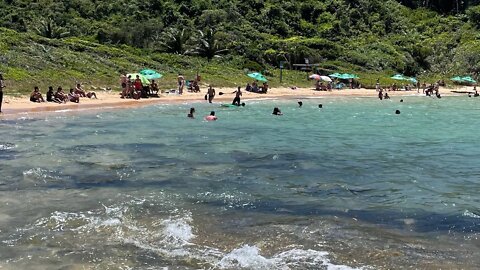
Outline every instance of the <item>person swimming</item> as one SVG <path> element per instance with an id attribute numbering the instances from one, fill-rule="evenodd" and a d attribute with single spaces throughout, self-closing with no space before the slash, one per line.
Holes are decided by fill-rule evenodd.
<path id="1" fill-rule="evenodd" d="M 402 103 L 405 101 L 402 99 L 399 101 Z"/>
<path id="2" fill-rule="evenodd" d="M 395 113 L 395 114 L 399 115 L 397 114 L 401 114 L 400 110 L 396 110 Z"/>
<path id="3" fill-rule="evenodd" d="M 300 107 L 304 106 L 303 105 L 303 102 L 302 101 L 298 101 L 299 108 Z"/>
<path id="4" fill-rule="evenodd" d="M 191 109 L 190 107 L 190 111 L 188 115 L 186 116 L 189 118 L 196 118 L 194 116 L 195 110 L 196 109 L 192 107 Z"/>
<path id="5" fill-rule="evenodd" d="M 272 113 L 274 115 L 283 115 L 279 108 L 277 107 L 275 107 Z"/>
<path id="6" fill-rule="evenodd" d="M 215 112 L 213 111 L 211 111 L 210 115 L 206 116 L 204 119 L 207 121 L 215 121 L 219 119 L 215 116 Z"/>
<path id="7" fill-rule="evenodd" d="M 323 108 L 323 105 L 321 104 L 318 105 L 319 108 Z"/>

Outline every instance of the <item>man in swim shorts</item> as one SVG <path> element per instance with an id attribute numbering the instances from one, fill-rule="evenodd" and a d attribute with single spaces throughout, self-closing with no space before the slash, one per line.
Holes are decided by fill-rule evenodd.
<path id="1" fill-rule="evenodd" d="M 234 94 L 235 92 L 235 97 L 232 103 L 232 105 L 240 106 L 241 98 L 240 98 L 242 95 L 241 87 L 238 87 L 237 91 L 233 92 Z"/>

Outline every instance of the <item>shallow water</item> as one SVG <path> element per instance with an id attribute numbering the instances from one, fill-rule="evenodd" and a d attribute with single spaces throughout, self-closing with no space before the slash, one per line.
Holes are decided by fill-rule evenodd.
<path id="1" fill-rule="evenodd" d="M 480 180 L 478 136 L 480 129 L 480 98 L 447 97 L 440 100 L 407 96 L 401 104 L 398 99 L 381 102 L 372 98 L 337 98 L 304 100 L 304 106 L 299 109 L 294 100 L 270 101 L 249 101 L 246 108 L 220 108 L 218 104 L 181 104 L 75 114 L 54 113 L 0 121 L 0 268 L 9 269 L 386 269 L 409 267 L 423 269 L 476 269 L 480 263 Z M 201 119 L 211 110 L 215 110 L 220 120 L 211 124 Z M 196 106 L 198 117 L 192 120 L 185 117 L 191 106 Z M 285 115 L 277 117 L 270 114 L 274 106 L 279 106 Z M 394 115 L 396 108 L 402 111 L 401 115 Z"/>

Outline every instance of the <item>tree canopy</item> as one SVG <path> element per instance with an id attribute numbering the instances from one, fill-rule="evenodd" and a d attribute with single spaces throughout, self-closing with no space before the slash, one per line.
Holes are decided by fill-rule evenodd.
<path id="1" fill-rule="evenodd" d="M 3 15 L 0 19 L 0 26 L 20 32 L 30 32 L 47 38 L 56 39 L 77 37 L 111 46 L 127 45 L 145 50 L 164 53 L 196 55 L 210 59 L 234 54 L 260 66 L 278 66 L 279 61 L 284 61 L 288 64 L 301 63 L 308 57 L 311 62 L 338 63 L 348 63 L 364 70 L 382 71 L 389 70 L 414 75 L 429 72 L 440 74 L 461 73 L 477 73 L 479 64 L 477 60 L 480 50 L 479 34 L 480 20 L 480 0 L 461 1 L 443 0 L 227 0 L 153 0 L 149 1 L 131 0 L 3 0 L 0 4 Z"/>

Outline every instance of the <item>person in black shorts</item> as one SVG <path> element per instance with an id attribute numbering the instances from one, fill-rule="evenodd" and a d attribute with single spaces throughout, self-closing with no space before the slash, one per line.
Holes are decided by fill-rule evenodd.
<path id="1" fill-rule="evenodd" d="M 235 97 L 232 103 L 232 105 L 240 106 L 241 98 L 240 98 L 242 95 L 241 87 L 238 87 L 237 91 L 233 92 L 234 94 L 235 92 Z"/>

